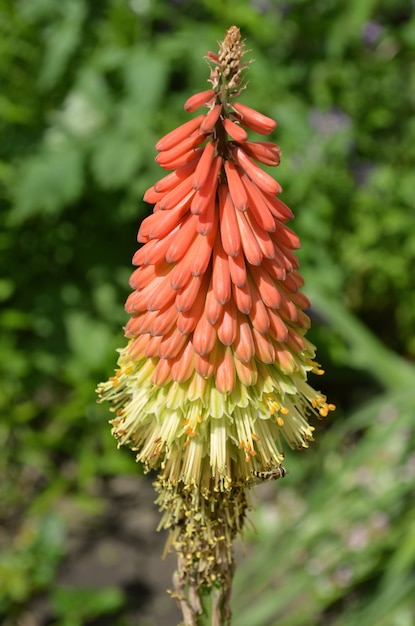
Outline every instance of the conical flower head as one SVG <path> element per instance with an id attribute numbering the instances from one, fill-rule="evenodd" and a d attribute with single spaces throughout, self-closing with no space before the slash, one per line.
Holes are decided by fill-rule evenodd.
<path id="1" fill-rule="evenodd" d="M 137 452 L 137 458 L 148 469 L 158 469 L 160 482 L 172 491 L 196 488 L 201 494 L 223 493 L 249 485 L 260 477 L 284 475 L 280 467 L 283 457 L 283 440 L 295 448 L 307 447 L 314 431 L 306 417 L 310 411 L 324 417 L 332 407 L 321 393 L 314 391 L 306 381 L 308 372 L 322 373 L 313 359 L 315 348 L 305 337 L 310 321 L 305 312 L 310 303 L 300 290 L 303 283 L 294 251 L 299 247 L 299 239 L 285 223 L 293 217 L 291 210 L 276 196 L 282 191 L 279 183 L 260 167 L 279 165 L 281 149 L 270 141 L 249 141 L 248 130 L 268 136 L 277 126 L 274 120 L 237 101 L 243 89 L 244 47 L 238 28 L 230 27 L 217 55 L 209 51 L 210 88 L 188 98 L 184 110 L 200 113 L 158 141 L 156 162 L 169 172 L 145 193 L 145 201 L 154 204 L 153 213 L 142 222 L 137 238 L 142 245 L 133 258 L 136 268 L 129 281 L 133 290 L 125 306 L 131 316 L 125 330 L 128 344 L 121 352 L 117 374 L 99 388 L 102 398 L 110 400 L 116 415 L 112 422 L 114 435 Z M 165 525 L 173 524 L 171 516 Z"/>

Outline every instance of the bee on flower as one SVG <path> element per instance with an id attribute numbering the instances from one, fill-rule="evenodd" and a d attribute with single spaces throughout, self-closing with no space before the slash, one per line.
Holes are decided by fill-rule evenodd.
<path id="1" fill-rule="evenodd" d="M 281 465 L 277 467 L 273 467 L 269 469 L 261 470 L 252 470 L 251 474 L 255 478 L 260 482 L 270 481 L 279 479 L 284 478 L 287 474 L 287 470 Z"/>
<path id="2" fill-rule="evenodd" d="M 138 235 L 139 248 L 132 259 L 136 268 L 129 279 L 132 291 L 125 305 L 130 318 L 124 331 L 129 343 L 121 351 L 116 375 L 99 387 L 100 398 L 112 402 L 113 432 L 120 444 L 131 446 L 146 469 L 159 472 L 156 487 L 163 516 L 160 526 L 171 529 L 169 544 L 178 551 L 187 580 L 197 580 L 198 584 L 229 583 L 232 539 L 241 531 L 248 506 L 249 481 L 283 477 L 283 442 L 294 448 L 306 448 L 313 437 L 313 428 L 308 421 L 308 413 L 324 416 L 335 407 L 307 383 L 308 372 L 323 373 L 314 359 L 315 348 L 305 337 L 310 321 L 305 311 L 311 305 L 301 290 L 303 283 L 295 253 L 300 244 L 298 237 L 286 224 L 294 215 L 280 197 L 281 185 L 260 166 L 279 166 L 282 150 L 271 141 L 250 141 L 249 130 L 267 137 L 276 127 L 276 121 L 237 100 L 244 89 L 243 74 L 247 68 L 239 28 L 231 26 L 217 53 L 207 52 L 210 87 L 189 97 L 183 108 L 196 115 L 158 141 L 156 163 L 169 172 L 147 190 L 143 199 L 154 206 L 152 215 L 143 220 Z"/>

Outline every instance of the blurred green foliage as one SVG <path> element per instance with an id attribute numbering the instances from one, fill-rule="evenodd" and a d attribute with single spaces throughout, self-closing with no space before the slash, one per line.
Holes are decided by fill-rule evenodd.
<path id="1" fill-rule="evenodd" d="M 126 318 L 123 312 L 136 230 L 148 208 L 142 201 L 143 191 L 162 175 L 154 162 L 156 140 L 186 118 L 182 105 L 188 95 L 205 87 L 208 73 L 203 57 L 233 22 L 241 28 L 253 58 L 244 102 L 279 120 L 275 139 L 283 147 L 283 161 L 278 172 L 284 199 L 296 213 L 294 227 L 302 239 L 301 261 L 316 314 L 311 337 L 328 374 L 317 382 L 340 407 L 307 455 L 290 454 L 290 486 L 278 487 L 278 500 L 254 514 L 258 529 L 253 552 L 240 566 L 234 607 L 240 626 L 320 624 L 338 626 L 410 626 L 415 621 L 415 527 L 412 503 L 415 472 L 414 441 L 415 268 L 415 12 L 408 0 L 203 0 L 102 0 L 98 4 L 81 0 L 0 0 L 0 212 L 1 216 L 0 337 L 0 477 L 0 616 L 7 625 L 16 624 L 37 594 L 50 595 L 57 625 L 85 624 L 103 614 L 122 609 L 122 596 L 115 590 L 102 595 L 60 588 L 54 573 L 66 549 L 67 511 L 59 505 L 64 497 L 76 507 L 99 507 L 91 487 L 97 478 L 138 471 L 130 453 L 117 450 L 109 432 L 107 408 L 95 406 L 94 384 L 111 374 Z"/>

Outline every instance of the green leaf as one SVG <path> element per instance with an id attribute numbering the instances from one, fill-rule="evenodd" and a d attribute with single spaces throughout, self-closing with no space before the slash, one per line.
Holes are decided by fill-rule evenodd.
<path id="1" fill-rule="evenodd" d="M 71 57 L 74 53 L 79 43 L 82 30 L 82 26 L 85 20 L 87 11 L 87 7 L 85 3 L 78 0 L 71 0 L 71 2 L 66 2 L 61 5 L 61 17 L 60 21 L 55 21 L 45 29 L 46 41 L 47 42 L 43 66 L 41 68 L 39 78 L 39 85 L 41 89 L 50 89 L 57 81 L 66 69 Z"/>
<path id="2" fill-rule="evenodd" d="M 142 156 L 139 143 L 134 138 L 126 137 L 119 131 L 115 130 L 113 131 L 108 131 L 97 138 L 94 147 L 91 164 L 93 172 L 100 185 L 105 189 L 113 189 L 125 185 L 131 180 L 141 161 Z"/>
<path id="3" fill-rule="evenodd" d="M 37 214 L 58 212 L 65 206 L 79 197 L 83 186 L 83 156 L 77 147 L 67 141 L 55 148 L 47 148 L 38 154 L 28 158 L 22 163 L 18 173 L 19 184 L 15 191 L 15 205 L 10 214 L 9 220 L 12 225 L 16 225 Z"/>
<path id="4" fill-rule="evenodd" d="M 51 601 L 54 612 L 59 619 L 59 626 L 82 626 L 88 621 L 103 615 L 113 613 L 123 605 L 124 601 L 124 595 L 120 589 L 113 587 L 108 587 L 100 589 L 95 589 L 84 587 L 65 587 L 61 586 L 53 590 Z"/>

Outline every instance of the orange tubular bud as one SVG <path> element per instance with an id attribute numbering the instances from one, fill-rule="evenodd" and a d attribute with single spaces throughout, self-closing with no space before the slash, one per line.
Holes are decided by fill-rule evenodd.
<path id="1" fill-rule="evenodd" d="M 197 221 L 196 229 L 199 234 L 206 236 L 210 233 L 215 226 L 217 217 L 217 213 L 216 209 L 217 205 L 216 197 L 212 196 L 210 199 L 206 209 L 199 215 L 196 215 Z"/>
<path id="2" fill-rule="evenodd" d="M 218 362 L 215 374 L 215 383 L 219 392 L 226 395 L 232 393 L 235 382 L 235 369 L 231 349 L 227 346 L 220 357 L 219 355 Z"/>
<path id="3" fill-rule="evenodd" d="M 266 194 L 264 198 L 269 208 L 269 209 L 276 219 L 278 219 L 281 221 L 285 221 L 293 219 L 294 215 L 289 207 L 277 197 Z"/>
<path id="4" fill-rule="evenodd" d="M 159 241 L 156 239 L 149 241 L 136 252 L 132 261 L 133 265 L 155 265 L 164 260 L 166 252 L 175 235 L 176 229 L 172 229 L 171 233 Z"/>
<path id="5" fill-rule="evenodd" d="M 219 303 L 223 305 L 231 299 L 231 283 L 229 267 L 227 256 L 223 249 L 219 233 L 218 233 L 215 241 L 212 271 L 212 279 L 214 295 Z"/>
<path id="6" fill-rule="evenodd" d="M 236 358 L 234 362 L 237 376 L 241 383 L 247 386 L 251 386 L 256 384 L 258 379 L 258 373 L 255 361 L 253 360 L 246 364 L 237 359 Z"/>
<path id="7" fill-rule="evenodd" d="M 160 336 L 154 336 L 149 338 L 149 340 L 146 345 L 145 352 L 145 356 L 148 358 L 152 358 L 157 357 L 160 355 L 158 353 L 159 347 L 164 337 Z"/>
<path id="8" fill-rule="evenodd" d="M 177 327 L 180 332 L 184 334 L 188 334 L 194 330 L 200 318 L 203 313 L 204 307 L 204 302 L 202 298 L 197 298 L 194 302 L 192 306 L 189 310 L 185 312 L 179 313 L 177 320 Z"/>
<path id="9" fill-rule="evenodd" d="M 175 302 L 176 307 L 178 311 L 183 312 L 190 310 L 199 293 L 199 291 L 203 291 L 202 286 L 205 276 L 201 275 L 192 277 L 186 287 L 179 291 L 176 297 Z M 203 293 L 200 297 L 204 297 Z"/>
<path id="10" fill-rule="evenodd" d="M 238 142 L 244 142 L 247 140 L 248 136 L 247 132 L 239 125 L 232 121 L 228 118 L 223 118 L 223 126 L 227 134 L 233 139 Z"/>
<path id="11" fill-rule="evenodd" d="M 221 322 L 218 324 L 217 331 L 219 341 L 224 345 L 228 346 L 232 345 L 236 338 L 237 334 L 237 328 L 236 307 L 232 298 L 223 306 L 223 314 Z"/>
<path id="12" fill-rule="evenodd" d="M 210 282 L 206 297 L 204 313 L 207 320 L 209 324 L 214 325 L 220 320 L 223 313 L 223 307 L 217 300 L 214 293 L 213 288 L 212 282 Z"/>
<path id="13" fill-rule="evenodd" d="M 193 363 L 194 357 L 194 353 L 193 348 L 191 343 L 189 342 L 186 346 L 181 355 L 177 357 L 174 361 L 171 366 L 171 377 L 173 381 L 182 382 L 186 381 L 190 377 L 193 372 L 194 367 Z"/>
<path id="14" fill-rule="evenodd" d="M 151 330 L 153 323 L 159 315 L 159 311 L 157 310 L 155 311 L 148 311 L 134 318 L 137 323 L 134 327 L 137 335 L 151 332 Z"/>
<path id="15" fill-rule="evenodd" d="M 237 113 L 241 116 L 242 123 L 249 128 L 261 134 L 268 135 L 274 130 L 277 124 L 274 120 L 241 103 L 235 103 L 231 105 Z"/>
<path id="16" fill-rule="evenodd" d="M 276 366 L 280 368 L 283 373 L 290 374 L 297 368 L 294 358 L 292 354 L 288 349 L 284 347 L 276 346 L 275 354 L 275 358 Z"/>
<path id="17" fill-rule="evenodd" d="M 204 356 L 210 353 L 213 349 L 215 345 L 217 339 L 215 327 L 211 326 L 204 315 L 202 315 L 198 322 L 193 335 L 193 346 L 196 353 Z"/>
<path id="18" fill-rule="evenodd" d="M 292 230 L 285 225 L 280 223 L 276 222 L 276 229 L 273 235 L 274 240 L 285 245 L 290 249 L 297 249 L 301 246 L 299 238 Z"/>
<path id="19" fill-rule="evenodd" d="M 228 256 L 228 260 L 231 279 L 233 283 L 239 287 L 243 287 L 247 282 L 247 278 L 246 267 L 244 257 L 242 253 L 241 253 L 235 257 Z"/>
<path id="20" fill-rule="evenodd" d="M 264 363 L 268 363 L 269 364 L 275 362 L 275 349 L 273 343 L 268 335 L 257 331 L 254 327 L 252 331 L 255 348 L 255 353 L 257 358 Z"/>
<path id="21" fill-rule="evenodd" d="M 269 273 L 271 277 L 278 281 L 285 280 L 287 271 L 285 267 L 281 267 L 280 261 L 274 258 L 271 263 L 269 259 L 264 259 L 262 265 L 265 270 Z"/>
<path id="22" fill-rule="evenodd" d="M 209 173 L 214 155 L 216 144 L 217 143 L 212 141 L 207 143 L 205 147 L 202 155 L 195 170 L 194 175 L 190 179 L 195 190 L 200 189 L 205 183 Z"/>
<path id="23" fill-rule="evenodd" d="M 194 256 L 196 252 L 194 246 L 195 241 L 197 241 L 197 237 L 191 246 L 188 251 L 186 256 L 181 259 L 175 266 L 170 273 L 170 283 L 173 290 L 177 291 L 184 288 L 188 283 L 192 276 L 191 268 Z"/>
<path id="24" fill-rule="evenodd" d="M 158 181 L 154 186 L 154 190 L 159 193 L 165 193 L 170 191 L 193 172 L 197 166 L 198 160 L 195 160 L 191 162 L 179 169 L 173 171 L 168 174 Z"/>
<path id="25" fill-rule="evenodd" d="M 270 319 L 270 328 L 269 332 L 273 339 L 279 343 L 283 343 L 287 341 L 288 335 L 288 330 L 286 326 L 281 318 L 280 311 L 268 310 L 268 314 Z"/>
<path id="26" fill-rule="evenodd" d="M 188 98 L 184 105 L 185 112 L 192 112 L 196 110 L 205 104 L 209 103 L 216 95 L 214 89 L 210 89 L 205 91 L 197 93 L 192 96 Z"/>
<path id="27" fill-rule="evenodd" d="M 227 186 L 224 184 L 220 184 L 218 193 L 219 197 L 220 229 L 223 248 L 228 255 L 233 256 L 237 256 L 241 250 L 241 242 L 239 230 L 234 208 Z"/>
<path id="28" fill-rule="evenodd" d="M 293 322 L 297 322 L 299 315 L 300 311 L 288 297 L 284 290 L 280 290 L 281 296 L 281 305 L 278 311 L 279 315 L 286 320 Z"/>
<path id="29" fill-rule="evenodd" d="M 142 237 L 146 237 L 146 234 L 151 239 L 159 239 L 169 234 L 177 225 L 189 209 L 190 203 L 194 192 L 192 190 L 174 209 L 164 212 L 159 211 L 152 214 L 143 220 L 140 229 L 140 241 L 143 241 Z"/>
<path id="30" fill-rule="evenodd" d="M 253 265 L 260 265 L 262 260 L 263 255 L 260 247 L 247 221 L 244 213 L 237 211 L 236 214 L 240 233 L 243 252 L 248 262 Z"/>
<path id="31" fill-rule="evenodd" d="M 247 142 L 242 145 L 244 150 L 249 156 L 262 163 L 269 166 L 278 166 L 280 162 L 280 156 L 281 152 L 279 147 L 274 144 L 270 144 L 269 142 Z"/>
<path id="32" fill-rule="evenodd" d="M 287 274 L 286 278 L 283 283 L 283 288 L 290 292 L 290 298 L 293 299 L 293 295 L 297 293 L 298 291 L 298 287 L 297 282 L 295 279 L 295 274 L 294 270 L 291 274 Z"/>
<path id="33" fill-rule="evenodd" d="M 311 325 L 311 320 L 309 316 L 305 313 L 302 311 L 298 311 L 298 317 L 290 321 L 296 321 L 298 325 L 305 329 L 309 329 Z"/>
<path id="34" fill-rule="evenodd" d="M 308 298 L 302 292 L 298 291 L 290 295 L 292 300 L 296 305 L 298 307 L 302 309 L 309 309 L 311 305 L 311 304 Z"/>
<path id="35" fill-rule="evenodd" d="M 159 210 L 165 211 L 171 209 L 175 207 L 182 201 L 184 197 L 188 195 L 193 189 L 191 177 L 187 177 L 177 185 L 170 191 L 162 195 L 162 199 L 159 200 L 157 205 Z"/>
<path id="36" fill-rule="evenodd" d="M 188 340 L 187 335 L 183 334 L 177 328 L 168 335 L 163 337 L 163 339 L 159 346 L 159 352 L 158 356 L 162 359 L 168 359 L 172 358 L 180 353 Z"/>
<path id="37" fill-rule="evenodd" d="M 255 354 L 255 347 L 252 334 L 252 329 L 245 317 L 238 313 L 238 325 L 237 323 L 238 331 L 238 335 L 233 345 L 234 354 L 236 358 L 245 363 L 249 363 Z"/>
<path id="38" fill-rule="evenodd" d="M 241 313 L 245 314 L 249 314 L 252 305 L 252 301 L 251 294 L 249 288 L 247 284 L 242 287 L 239 287 L 233 283 L 232 285 L 235 302 L 238 309 Z"/>
<path id="39" fill-rule="evenodd" d="M 236 165 L 232 161 L 225 160 L 224 164 L 229 190 L 233 204 L 238 211 L 245 211 L 248 205 L 248 200 L 245 188 L 242 182 L 240 173 Z"/>
<path id="40" fill-rule="evenodd" d="M 202 134 L 197 134 L 191 136 L 176 144 L 170 149 L 166 151 L 161 152 L 156 156 L 155 161 L 161 166 L 166 168 L 166 165 L 177 160 L 178 158 L 187 153 L 194 148 L 204 141 L 206 135 Z"/>
<path id="41" fill-rule="evenodd" d="M 207 269 L 212 255 L 213 245 L 217 230 L 217 224 L 215 223 L 210 233 L 205 236 L 197 236 L 192 246 L 193 256 L 191 268 L 191 272 L 194 277 L 203 274 Z"/>
<path id="42" fill-rule="evenodd" d="M 165 258 L 168 263 L 173 263 L 177 262 L 185 255 L 192 243 L 196 235 L 195 222 L 196 218 L 190 214 L 181 222 L 179 229 L 175 232 L 175 236 L 166 253 Z"/>
<path id="43" fill-rule="evenodd" d="M 294 330 L 292 328 L 288 328 L 287 345 L 295 352 L 303 352 L 306 348 L 306 340 Z"/>
<path id="44" fill-rule="evenodd" d="M 252 277 L 257 287 L 262 300 L 267 307 L 274 309 L 278 309 L 281 302 L 281 297 L 279 291 L 276 286 L 274 281 L 262 266 L 252 266 L 251 271 Z"/>
<path id="45" fill-rule="evenodd" d="M 140 292 L 135 291 L 128 296 L 124 306 L 126 313 L 136 315 L 147 310 L 147 299 L 153 292 L 157 287 L 157 281 L 153 287 L 153 288 L 148 287 Z"/>
<path id="46" fill-rule="evenodd" d="M 299 267 L 299 262 L 297 258 L 293 252 L 284 246 L 274 243 L 275 263 L 286 270 L 287 272 L 291 272 Z"/>
<path id="47" fill-rule="evenodd" d="M 191 212 L 198 215 L 203 212 L 207 207 L 211 199 L 215 196 L 218 182 L 218 178 L 222 162 L 222 157 L 218 156 L 213 159 L 213 161 L 210 170 L 203 186 L 196 191 L 191 204 Z"/>
<path id="48" fill-rule="evenodd" d="M 158 152 L 169 150 L 188 137 L 199 128 L 205 117 L 204 115 L 200 115 L 195 118 L 186 122 L 167 134 L 157 142 L 155 147 Z"/>
<path id="49" fill-rule="evenodd" d="M 210 133 L 215 126 L 220 116 L 222 109 L 222 104 L 217 104 L 206 114 L 205 118 L 200 127 L 201 130 L 206 133 Z"/>
<path id="50" fill-rule="evenodd" d="M 126 301 L 125 306 L 125 311 L 130 314 L 135 313 L 142 312 L 147 310 L 147 303 L 148 299 L 158 288 L 163 279 L 163 276 L 160 280 L 154 280 L 154 282 L 139 292 L 135 291 L 129 295 Z"/>
<path id="51" fill-rule="evenodd" d="M 150 336 L 149 334 L 145 334 L 138 336 L 135 340 L 131 342 L 128 348 L 128 352 L 131 358 L 135 358 L 139 359 L 144 358 L 145 354 L 145 348 L 149 340 Z M 131 318 L 130 322 L 131 321 L 135 318 Z M 126 334 L 126 337 L 130 336 Z"/>
<path id="52" fill-rule="evenodd" d="M 140 267 L 134 271 L 130 278 L 130 285 L 133 289 L 137 290 L 141 290 L 149 285 L 154 281 L 160 282 L 167 273 L 169 269 L 169 264 L 161 263 L 157 268 L 152 265 L 144 266 Z"/>
<path id="53" fill-rule="evenodd" d="M 255 217 L 258 223 L 265 231 L 270 232 L 275 231 L 275 218 L 272 214 L 264 198 L 263 194 L 253 182 L 250 179 L 244 172 L 241 178 L 247 192 L 249 203 L 249 210 Z"/>
<path id="54" fill-rule="evenodd" d="M 153 373 L 151 379 L 152 384 L 159 385 L 163 385 L 171 380 L 171 371 L 169 362 L 165 359 L 161 359 L 157 364 Z"/>
<path id="55" fill-rule="evenodd" d="M 294 271 L 291 275 L 291 279 L 296 283 L 298 289 L 304 285 L 304 279 L 298 271 Z"/>
<path id="56" fill-rule="evenodd" d="M 143 197 L 143 200 L 148 203 L 153 204 L 154 204 L 160 201 L 164 196 L 164 194 L 156 191 L 154 186 L 148 189 L 145 193 Z"/>
<path id="57" fill-rule="evenodd" d="M 241 148 L 237 147 L 232 151 L 235 159 L 241 166 L 252 181 L 263 191 L 271 195 L 274 195 L 281 192 L 282 189 L 279 183 L 252 161 Z"/>
<path id="58" fill-rule="evenodd" d="M 176 295 L 175 291 L 171 288 L 170 283 L 169 276 L 166 276 L 163 281 L 158 287 L 151 295 L 147 297 L 147 310 L 152 311 L 159 310 L 167 306 L 172 304 L 174 300 Z"/>
<path id="59" fill-rule="evenodd" d="M 163 164 L 159 163 L 164 169 L 168 170 L 172 170 L 177 168 L 181 168 L 186 165 L 190 164 L 194 161 L 198 162 L 203 153 L 203 149 L 204 148 L 200 147 L 195 149 L 191 149 L 178 157 L 169 161 L 164 162 Z M 165 153 L 160 153 L 160 155 Z"/>
<path id="60" fill-rule="evenodd" d="M 130 277 L 129 284 L 132 289 L 141 289 L 145 287 L 149 284 L 155 279 L 157 275 L 154 266 L 149 266 L 145 267 L 140 267 L 134 271 Z"/>
<path id="61" fill-rule="evenodd" d="M 173 306 L 168 306 L 161 315 L 159 310 L 157 312 L 158 314 L 156 318 L 155 318 L 151 327 L 151 334 L 154 336 L 160 335 L 164 335 L 170 332 L 174 326 L 175 326 L 178 314 Z"/>
<path id="62" fill-rule="evenodd" d="M 253 327 L 257 330 L 262 334 L 266 334 L 268 331 L 270 326 L 270 322 L 267 310 L 253 281 L 254 280 L 250 280 L 249 285 L 252 297 L 252 305 L 249 317 L 251 321 Z"/>
<path id="63" fill-rule="evenodd" d="M 275 247 L 272 239 L 269 233 L 264 230 L 257 222 L 253 214 L 249 210 L 245 214 L 246 219 L 253 233 L 257 243 L 264 257 L 271 259 L 275 258 Z"/>
<path id="64" fill-rule="evenodd" d="M 261 299 L 256 300 L 254 298 L 249 316 L 253 329 L 255 329 L 261 334 L 267 334 L 269 330 L 270 326 L 270 320 L 267 311 L 267 309 Z"/>
<path id="65" fill-rule="evenodd" d="M 211 354 L 207 355 L 200 355 L 196 353 L 194 357 L 194 366 L 195 370 L 202 378 L 207 379 L 211 377 L 214 371 L 215 367 L 215 361 Z"/>

